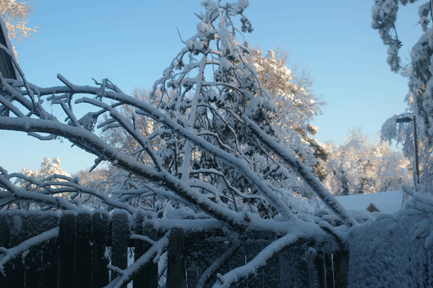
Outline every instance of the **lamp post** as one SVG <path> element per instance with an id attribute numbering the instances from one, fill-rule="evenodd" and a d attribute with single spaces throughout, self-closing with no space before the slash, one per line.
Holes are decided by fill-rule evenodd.
<path id="1" fill-rule="evenodd" d="M 413 121 L 414 129 L 413 127 L 414 135 L 414 183 L 417 184 L 419 183 L 419 173 L 418 154 L 417 134 L 416 123 L 416 117 L 414 114 L 412 117 L 404 116 L 406 117 L 397 118 L 396 121 L 398 123 L 407 123 Z M 416 186 L 415 184 L 415 188 L 416 190 Z"/>

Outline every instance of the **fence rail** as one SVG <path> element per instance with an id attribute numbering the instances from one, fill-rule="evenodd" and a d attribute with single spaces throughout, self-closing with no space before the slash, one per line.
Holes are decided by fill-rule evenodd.
<path id="1" fill-rule="evenodd" d="M 48 241 L 44 241 L 20 254 L 14 259 L 7 262 L 0 274 L 0 287 L 80 287 L 104 287 L 118 275 L 106 267 L 111 259 L 111 265 L 124 270 L 128 265 L 128 247 L 134 247 L 134 261 L 138 259 L 152 247 L 150 243 L 141 239 L 130 239 L 132 234 L 144 235 L 155 241 L 159 240 L 166 231 L 171 228 L 167 260 L 166 287 L 196 287 L 199 282 L 209 288 L 216 280 L 214 274 L 209 282 L 202 283 L 200 279 L 203 273 L 216 273 L 206 269 L 228 249 L 228 242 L 221 230 L 217 227 L 206 233 L 185 231 L 180 228 L 151 226 L 151 221 L 139 213 L 133 220 L 125 211 L 116 211 L 111 215 L 102 210 L 81 213 L 67 212 L 60 214 L 53 212 L 0 211 L 0 247 L 9 248 L 17 247 L 27 239 L 38 240 L 37 236 L 58 226 L 58 236 Z M 234 287 L 347 287 L 347 253 L 343 252 L 332 254 L 320 252 L 310 260 L 306 259 L 305 247 L 301 246 L 286 250 L 271 259 L 267 264 L 256 276 L 239 283 Z M 263 239 L 259 236 L 230 252 L 229 260 L 217 272 L 222 274 L 249 261 L 269 243 L 270 239 Z M 143 267 L 133 280 L 133 287 L 157 288 L 162 268 L 152 262 Z M 0 253 L 0 264 L 6 255 Z M 111 255 L 107 255 L 107 248 L 111 248 Z"/>

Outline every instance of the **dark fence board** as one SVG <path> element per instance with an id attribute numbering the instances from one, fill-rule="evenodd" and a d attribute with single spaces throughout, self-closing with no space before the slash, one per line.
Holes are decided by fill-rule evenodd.
<path id="1" fill-rule="evenodd" d="M 10 230 L 6 216 L 6 215 L 2 214 L 4 215 L 0 215 L 0 247 L 10 248 Z M 6 276 L 7 278 L 8 274 L 9 266 L 8 264 L 5 268 L 6 278 L 1 272 L 0 275 L 0 287 L 8 287 L 7 284 L 8 284 Z"/>
<path id="2" fill-rule="evenodd" d="M 334 286 L 334 281 L 333 266 L 332 262 L 333 262 L 332 258 L 332 254 L 328 253 L 323 253 L 324 261 L 325 265 L 326 283 L 326 287 L 329 288 L 333 288 Z"/>
<path id="3" fill-rule="evenodd" d="M 129 234 L 129 224 L 128 215 L 126 211 L 118 210 L 113 213 L 112 218 L 112 232 L 111 236 L 112 240 L 112 246 L 111 250 L 112 252 L 112 260 L 111 258 L 112 265 L 117 267 L 121 269 L 126 269 L 128 264 L 127 261 L 128 246 Z M 112 271 L 111 274 L 111 280 L 113 280 L 119 275 Z M 126 285 L 121 286 L 126 288 Z"/>
<path id="4" fill-rule="evenodd" d="M 16 215 L 10 213 L 11 217 L 9 218 L 10 238 L 10 247 L 14 247 L 18 245 L 22 242 L 22 236 L 20 233 L 22 229 L 24 218 L 24 210 L 22 212 Z M 10 276 L 12 286 L 9 287 L 20 288 L 25 288 L 25 281 L 23 281 L 25 278 L 25 269 L 22 256 L 21 255 L 10 261 L 10 266 L 14 267 L 13 268 L 13 272 Z"/>
<path id="5" fill-rule="evenodd" d="M 26 288 L 38 288 L 40 283 L 40 279 L 42 267 L 43 262 L 42 264 L 43 245 L 37 245 L 28 251 L 24 259 L 25 263 L 25 275 L 24 279 Z"/>
<path id="6" fill-rule="evenodd" d="M 185 269 L 185 265 L 183 255 L 183 242 L 184 234 L 183 229 L 179 228 L 172 228 L 170 234 L 169 246 L 168 257 L 167 277 L 166 288 L 186 288 Z"/>
<path id="7" fill-rule="evenodd" d="M 58 279 L 59 287 L 62 288 L 76 287 L 76 275 L 75 271 L 76 267 L 76 223 L 76 212 L 72 213 L 63 213 L 60 219 L 59 230 L 59 235 L 58 239 L 59 243 L 59 258 Z"/>
<path id="8" fill-rule="evenodd" d="M 133 284 L 133 288 L 158 288 L 158 264 L 153 262 L 145 265 L 139 273 L 134 277 Z M 157 241 L 157 232 L 152 230 L 149 224 L 143 227 L 145 217 L 143 212 L 139 211 L 136 216 L 135 223 L 135 233 L 139 235 L 143 235 L 148 237 L 152 240 Z M 135 240 L 135 248 L 134 261 L 136 261 L 149 250 L 152 246 L 151 244 L 145 241 L 141 240 Z"/>
<path id="9" fill-rule="evenodd" d="M 40 272 L 40 283 L 39 287 L 57 287 L 58 263 L 58 239 L 54 239 L 43 245 L 44 246 L 43 250 L 42 259 L 43 266 Z"/>
<path id="10" fill-rule="evenodd" d="M 79 213 L 76 219 L 76 227 L 77 231 L 76 240 L 76 275 L 78 276 L 76 280 L 76 286 L 80 288 L 91 288 L 92 259 L 91 246 L 91 227 L 92 215 L 88 212 Z"/>
<path id="11" fill-rule="evenodd" d="M 348 272 L 348 258 L 349 256 L 347 251 L 340 251 L 333 254 L 334 259 L 333 264 L 334 262 L 334 270 L 335 288 L 343 288 L 348 286 L 348 278 L 347 280 Z"/>
<path id="12" fill-rule="evenodd" d="M 187 279 L 188 287 L 196 287 L 196 286 L 201 275 L 227 248 L 228 244 L 227 244 L 221 239 L 216 238 L 212 237 L 208 239 L 204 239 L 198 235 L 194 238 L 189 236 L 184 238 L 184 256 L 187 273 Z M 208 282 L 215 282 L 214 276 Z"/>
<path id="13" fill-rule="evenodd" d="M 102 287 L 106 286 L 109 282 L 109 275 L 107 267 L 109 260 L 105 257 L 105 253 L 108 241 L 109 235 L 109 215 L 106 211 L 100 210 L 95 210 L 92 217 L 92 244 L 93 242 L 92 251 L 92 274 L 91 279 L 92 287 Z"/>
<path id="14" fill-rule="evenodd" d="M 309 276 L 308 263 L 306 262 L 305 253 L 306 247 L 294 247 L 281 251 L 278 255 L 278 264 L 275 265 L 279 267 L 279 288 L 305 287 L 310 287 Z"/>

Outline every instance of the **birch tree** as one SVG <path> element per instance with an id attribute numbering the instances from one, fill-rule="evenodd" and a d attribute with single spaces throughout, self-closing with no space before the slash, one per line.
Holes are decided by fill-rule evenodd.
<path id="1" fill-rule="evenodd" d="M 144 209 L 149 217 L 159 218 L 159 206 L 151 201 L 156 196 L 188 208 L 188 218 L 216 219 L 225 229 L 226 233 L 243 243 L 247 230 L 255 230 L 281 237 L 266 247 L 252 260 L 218 277 L 214 287 L 228 287 L 234 282 L 250 277 L 274 255 L 283 249 L 301 242 L 314 246 L 339 247 L 341 236 L 319 218 L 306 214 L 302 217 L 293 207 L 293 195 L 285 186 L 292 174 L 288 170 L 295 172 L 297 178 L 302 179 L 343 223 L 342 231 L 358 223 L 317 179 L 308 166 L 290 152 L 276 135 L 272 122 L 278 114 L 278 107 L 260 81 L 254 66 L 245 60 L 251 52 L 247 45 L 238 42 L 244 32 L 253 32 L 253 27 L 244 12 L 248 5 L 247 0 L 224 4 L 208 0 L 202 3 L 206 10 L 198 15 L 197 33 L 185 41 L 185 45 L 169 64 L 162 77 L 156 81 L 150 93 L 150 98 L 158 101 L 151 105 L 126 94 L 117 86 L 105 79 L 97 83 L 97 87 L 83 86 L 72 83 L 59 74 L 60 86 L 43 88 L 28 82 L 15 62 L 22 78 L 18 80 L 0 78 L 0 106 L 10 110 L 10 116 L 0 116 L 0 129 L 27 133 L 31 137 L 50 142 L 60 136 L 96 157 L 94 168 L 104 161 L 116 167 L 124 177 L 120 185 L 110 190 L 115 198 L 82 185 L 74 179 L 65 177 L 66 182 L 36 183 L 40 189 L 31 193 L 13 185 L 13 180 L 23 176 L 0 168 L 0 207 L 19 202 L 37 203 L 47 210 L 81 210 L 80 202 L 54 196 L 59 192 L 70 193 L 72 199 L 80 193 L 97 199 L 109 207 L 126 210 L 130 215 Z M 125 151 L 98 136 L 98 130 L 120 128 L 137 142 Z M 114 108 L 127 105 L 136 117 L 145 117 L 154 124 L 151 134 L 142 134 L 132 120 L 125 117 Z M 132 280 L 133 270 L 150 259 L 143 259 L 125 270 L 110 286 L 117 287 Z M 67 114 L 66 119 L 59 119 L 47 111 L 51 105 Z M 79 118 L 74 112 L 77 105 L 86 106 L 88 113 Z M 151 249 L 164 249 L 163 240 Z M 159 139 L 158 150 L 151 143 L 151 139 Z M 217 271 L 222 263 L 215 263 L 212 269 Z M 237 30 L 236 23 L 240 20 L 241 28 Z M 232 246 L 240 245 L 236 240 Z"/>

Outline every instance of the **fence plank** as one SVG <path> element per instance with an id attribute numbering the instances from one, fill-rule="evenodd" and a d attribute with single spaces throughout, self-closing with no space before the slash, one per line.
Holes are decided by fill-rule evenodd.
<path id="1" fill-rule="evenodd" d="M 117 267 L 121 269 L 126 269 L 128 264 L 127 261 L 128 244 L 129 236 L 129 224 L 128 215 L 126 211 L 120 210 L 113 211 L 112 220 L 112 257 L 111 259 L 112 265 Z M 111 274 L 111 280 L 113 280 L 119 275 L 112 271 Z M 126 285 L 121 286 L 126 288 Z"/>
<path id="2" fill-rule="evenodd" d="M 333 288 L 334 286 L 334 280 L 332 258 L 332 254 L 328 253 L 323 253 L 325 268 L 324 266 L 326 277 L 326 287 L 329 288 Z"/>
<path id="3" fill-rule="evenodd" d="M 2 214 L 0 214 L 0 247 L 2 247 L 9 248 L 10 230 L 7 223 L 6 215 Z"/>
<path id="4" fill-rule="evenodd" d="M 10 229 L 8 225 L 7 219 L 5 214 L 0 214 L 0 247 L 11 248 L 9 247 L 10 235 Z M 8 275 L 7 273 L 5 278 L 1 272 L 0 274 L 0 287 L 8 287 L 7 284 L 8 284 L 7 279 Z M 9 265 L 5 266 L 5 270 L 7 269 Z M 6 270 L 5 273 L 7 272 Z"/>
<path id="5" fill-rule="evenodd" d="M 183 229 L 179 228 L 172 228 L 170 234 L 168 257 L 167 277 L 166 288 L 186 288 L 185 269 L 184 258 L 183 260 L 182 250 L 184 234 Z"/>
<path id="6" fill-rule="evenodd" d="M 348 285 L 348 252 L 346 251 L 340 251 L 338 252 L 333 254 L 334 260 L 334 268 L 335 288 L 346 288 Z"/>
<path id="7" fill-rule="evenodd" d="M 326 288 L 326 273 L 325 268 L 324 253 L 319 251 L 315 257 L 314 262 L 317 273 L 318 279 L 318 287 L 325 288 Z"/>
<path id="8" fill-rule="evenodd" d="M 95 210 L 92 217 L 92 240 L 91 240 L 93 244 L 92 249 L 92 271 L 91 282 L 93 288 L 97 288 L 106 286 L 109 282 L 109 275 L 108 270 L 106 267 L 109 262 L 105 255 L 106 246 L 108 241 L 109 235 L 109 216 L 107 210 Z"/>
<path id="9" fill-rule="evenodd" d="M 23 222 L 24 211 L 20 211 L 19 213 L 15 214 L 10 214 L 9 222 L 10 236 L 10 247 L 14 247 L 19 245 L 22 241 L 22 236 L 21 234 Z M 21 255 L 8 262 L 13 269 L 13 273 L 10 273 L 10 278 L 13 284 L 13 285 L 9 287 L 20 288 L 25 288 L 25 275 L 23 260 Z"/>
<path id="10" fill-rule="evenodd" d="M 24 264 L 24 276 L 23 281 L 26 288 L 37 288 L 39 284 L 40 276 L 39 270 L 40 270 L 42 265 L 41 261 L 42 245 L 37 246 L 32 248 L 25 252 L 25 256 L 23 260 Z M 40 224 L 42 220 L 42 216 L 39 212 L 35 214 L 24 214 L 21 216 L 22 230 L 19 234 L 20 234 L 20 241 L 24 241 L 34 236 L 33 233 L 39 233 L 38 229 Z M 33 232 L 34 229 L 37 232 Z"/>
<path id="11" fill-rule="evenodd" d="M 58 244 L 57 239 L 53 239 L 48 242 L 42 244 L 39 248 L 34 248 L 41 251 L 41 256 L 40 260 L 41 262 L 40 266 L 37 270 L 39 282 L 37 287 L 57 287 L 58 259 Z M 26 221 L 28 228 L 24 228 L 30 230 L 34 234 L 30 235 L 33 237 L 43 232 L 44 232 L 59 226 L 59 214 L 55 212 L 43 212 L 39 211 L 39 215 L 41 215 L 41 218 L 32 218 L 32 221 Z M 25 286 L 27 288 L 30 286 Z"/>
<path id="12" fill-rule="evenodd" d="M 77 277 L 76 282 L 76 286 L 82 288 L 91 288 L 91 274 L 92 270 L 91 255 L 91 245 L 90 241 L 91 237 L 91 216 L 90 212 L 85 211 L 79 213 L 76 219 L 76 227 L 77 231 L 76 240 L 76 273 Z"/>
<path id="13" fill-rule="evenodd" d="M 45 244 L 43 249 L 42 260 L 43 266 L 42 268 L 39 287 L 57 287 L 58 263 L 58 240 L 53 238 L 49 243 Z"/>
<path id="14" fill-rule="evenodd" d="M 42 260 L 42 256 L 44 245 L 37 245 L 28 250 L 24 259 L 25 265 L 25 269 L 24 274 L 25 272 L 24 280 L 26 288 L 36 288 L 40 287 L 39 285 L 42 267 L 43 267 Z"/>
<path id="15" fill-rule="evenodd" d="M 143 267 L 143 269 L 134 277 L 133 284 L 133 288 L 158 288 L 158 263 L 149 263 Z M 145 218 L 143 211 L 139 211 L 136 216 L 135 229 L 135 233 L 141 235 L 145 235 L 153 240 L 157 240 L 156 231 L 152 231 L 151 227 L 147 226 L 143 228 L 143 222 Z M 135 251 L 134 260 L 136 261 L 152 247 L 152 244 L 142 240 L 135 240 Z"/>
<path id="16" fill-rule="evenodd" d="M 54 270 L 53 266 L 55 262 L 52 258 L 48 259 L 47 255 L 44 256 L 49 248 L 48 247 L 48 243 L 42 243 L 32 248 L 23 255 L 25 255 L 24 259 L 25 265 L 24 275 L 25 287 L 30 288 L 34 287 L 36 288 L 47 285 L 55 287 L 57 281 L 56 277 L 51 277 L 52 281 L 51 284 L 45 283 L 47 278 L 43 279 L 42 277 L 48 275 L 43 271 L 46 269 Z M 27 212 L 21 211 L 20 220 L 22 227 L 18 234 L 21 242 L 27 240 L 51 229 L 58 226 L 59 216 L 56 212 L 50 212 L 32 211 Z M 57 247 L 55 247 L 55 258 L 57 258 Z M 53 275 L 58 275 L 55 270 Z"/>
<path id="17" fill-rule="evenodd" d="M 75 278 L 76 280 L 76 216 L 77 216 L 75 212 L 68 211 L 64 211 L 61 216 L 59 226 L 59 236 L 58 240 L 59 244 L 59 253 L 58 283 L 58 287 L 61 288 L 66 287 L 64 288 L 76 287 Z"/>

